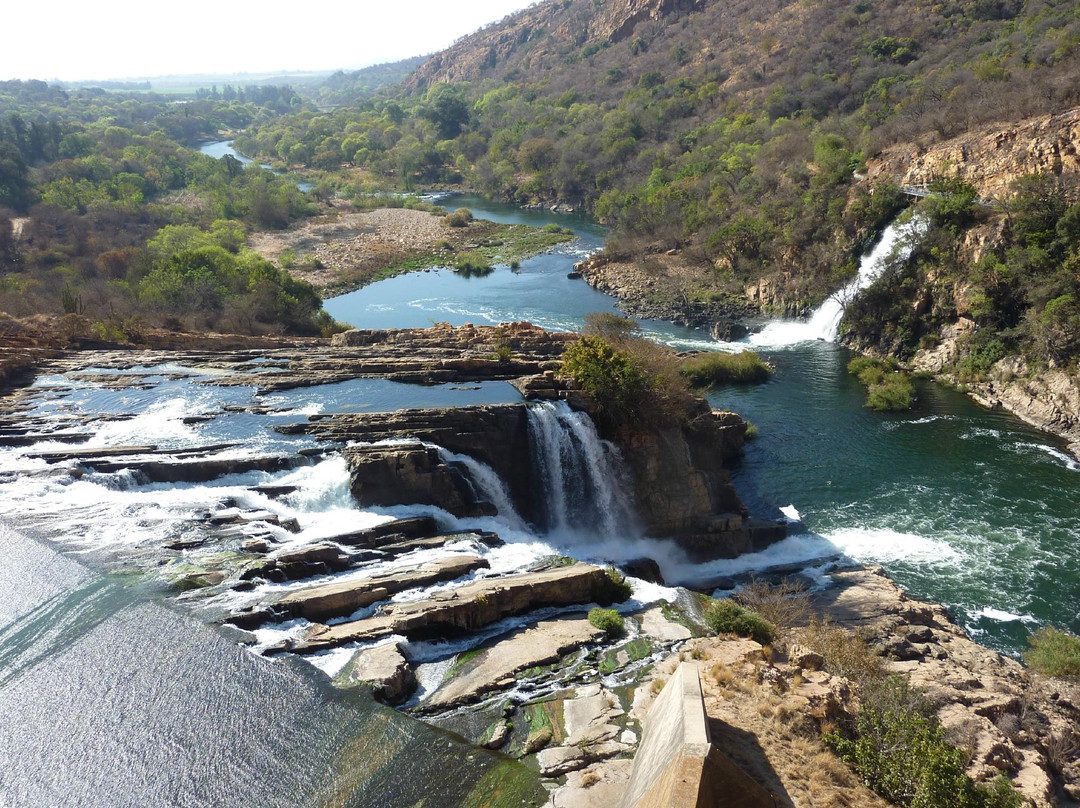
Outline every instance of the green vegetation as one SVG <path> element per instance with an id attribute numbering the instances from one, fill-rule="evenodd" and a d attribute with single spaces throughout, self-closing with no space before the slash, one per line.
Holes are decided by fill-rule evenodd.
<path id="1" fill-rule="evenodd" d="M 902 411 L 912 410 L 916 401 L 915 389 L 909 375 L 899 369 L 895 360 L 883 360 L 867 357 L 857 357 L 848 363 L 848 372 L 856 377 L 867 389 L 867 407 L 879 412 Z"/>
<path id="2" fill-rule="evenodd" d="M 1080 678 L 1080 637 L 1069 632 L 1048 626 L 1039 630 L 1028 639 L 1030 647 L 1024 655 L 1025 661 L 1034 669 L 1048 676 Z"/>
<path id="3" fill-rule="evenodd" d="M 631 586 L 621 572 L 613 568 L 606 568 L 606 582 L 600 591 L 593 591 L 595 601 L 603 605 L 624 602 L 632 596 L 633 591 Z"/>
<path id="4" fill-rule="evenodd" d="M 976 208 L 973 189 L 955 181 L 937 184 L 952 196 L 930 196 L 920 204 L 933 226 L 909 259 L 890 267 L 876 283 L 848 306 L 845 319 L 846 334 L 860 345 L 905 358 L 918 348 L 935 345 L 942 326 L 962 316 L 975 325 L 960 341 L 960 354 L 953 370 L 962 383 L 987 379 L 995 363 L 1007 356 L 1020 355 L 1033 369 L 1068 366 L 1080 357 L 1080 203 L 1073 203 L 1067 180 L 1047 175 L 1029 175 L 1015 180 L 999 214 Z M 964 261 L 963 241 L 989 215 L 1002 216 L 1000 237 L 993 239 L 976 265 Z"/>
<path id="5" fill-rule="evenodd" d="M 627 420 L 684 418 L 694 411 L 697 400 L 690 391 L 687 382 L 678 371 L 679 362 L 671 350 L 641 336 L 637 325 L 629 319 L 612 314 L 594 314 L 587 315 L 584 332 L 578 341 L 569 346 L 563 356 L 561 372 L 574 380 L 595 399 L 600 409 L 601 426 Z"/>
<path id="6" fill-rule="evenodd" d="M 736 383 L 759 383 L 768 380 L 772 371 L 769 365 L 755 351 L 744 351 L 737 353 L 727 353 L 717 352 L 701 353 L 684 360 L 678 370 L 694 388 L 708 388 L 720 385 Z"/>
<path id="7" fill-rule="evenodd" d="M 595 627 L 605 632 L 609 638 L 615 638 L 621 636 L 625 633 L 625 627 L 623 618 L 618 612 L 612 609 L 598 608 L 592 608 L 588 614 L 588 620 Z"/>
<path id="8" fill-rule="evenodd" d="M 713 601 L 706 609 L 704 616 L 705 623 L 714 634 L 732 634 L 752 639 L 763 645 L 770 645 L 776 639 L 776 628 L 761 616 L 729 599 Z"/>
<path id="9" fill-rule="evenodd" d="M 139 340 L 148 325 L 254 334 L 327 334 L 335 327 L 309 284 L 296 281 L 243 246 L 253 230 L 282 228 L 317 209 L 291 179 L 227 157 L 217 161 L 182 145 L 292 109 L 295 94 L 287 88 L 265 87 L 231 91 L 228 98 L 197 100 L 179 106 L 152 94 L 130 95 L 91 89 L 67 91 L 39 82 L 0 82 L 0 309 L 16 316 L 48 313 L 73 315 L 71 337 L 88 336 L 112 340 Z M 21 236 L 15 239 L 13 219 L 20 219 Z"/>
<path id="10" fill-rule="evenodd" d="M 964 752 L 946 743 L 944 730 L 939 724 L 932 705 L 901 676 L 893 675 L 861 688 L 862 707 L 855 721 L 853 737 L 846 737 L 836 731 L 825 736 L 828 744 L 859 773 L 873 790 L 895 804 L 915 808 L 936 808 L 947 805 L 959 808 L 1019 808 L 1023 803 L 1022 797 L 1006 781 L 994 783 L 990 788 L 976 786 L 964 772 L 965 762 Z"/>

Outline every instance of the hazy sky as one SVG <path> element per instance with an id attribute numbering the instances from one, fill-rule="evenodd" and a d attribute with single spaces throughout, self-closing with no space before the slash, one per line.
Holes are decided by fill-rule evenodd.
<path id="1" fill-rule="evenodd" d="M 155 76 L 169 74 L 257 72 L 348 68 L 390 61 L 439 50 L 464 35 L 511 12 L 532 4 L 531 0 L 297 0 L 287 3 L 276 0 L 187 0 L 173 4 L 151 0 L 40 0 L 6 3 L 1 20 L 0 79 L 27 78 L 76 80 Z"/>

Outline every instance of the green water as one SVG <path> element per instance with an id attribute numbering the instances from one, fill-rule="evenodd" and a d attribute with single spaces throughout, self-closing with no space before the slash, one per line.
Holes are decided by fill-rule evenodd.
<path id="1" fill-rule="evenodd" d="M 1004 413 L 984 411 L 961 394 L 928 382 L 920 383 L 920 405 L 913 414 L 883 415 L 865 410 L 863 390 L 844 372 L 850 353 L 828 342 L 807 342 L 784 348 L 762 350 L 778 370 L 769 384 L 718 391 L 709 396 L 715 406 L 736 410 L 760 427 L 760 438 L 749 445 L 744 459 L 734 471 L 734 483 L 754 514 L 779 517 L 781 507 L 794 505 L 804 517 L 798 534 L 762 557 L 713 566 L 714 573 L 843 554 L 860 561 L 878 562 L 915 597 L 940 602 L 952 608 L 960 621 L 988 645 L 1017 655 L 1031 631 L 1048 622 L 1080 631 L 1080 471 L 1055 440 Z M 602 231 L 581 218 L 518 209 L 472 197 L 456 197 L 442 203 L 448 207 L 468 206 L 480 217 L 539 225 L 552 221 L 577 229 L 581 241 L 524 263 L 518 274 L 502 267 L 486 278 L 463 279 L 447 271 L 397 277 L 327 302 L 334 317 L 365 327 L 405 327 L 437 320 L 478 323 L 528 319 L 549 327 L 579 329 L 587 312 L 612 309 L 612 299 L 565 277 L 575 259 L 599 245 Z M 719 348 L 702 333 L 659 322 L 644 322 L 648 333 L 679 348 Z"/>

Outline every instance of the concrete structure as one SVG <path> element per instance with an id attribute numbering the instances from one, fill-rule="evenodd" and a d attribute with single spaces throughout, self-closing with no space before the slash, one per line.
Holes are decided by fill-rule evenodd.
<path id="1" fill-rule="evenodd" d="M 684 662 L 678 668 L 655 701 L 646 719 L 643 737 L 635 757 L 633 771 L 620 808 L 776 808 L 777 803 L 773 796 L 744 772 L 711 743 L 696 663 Z"/>

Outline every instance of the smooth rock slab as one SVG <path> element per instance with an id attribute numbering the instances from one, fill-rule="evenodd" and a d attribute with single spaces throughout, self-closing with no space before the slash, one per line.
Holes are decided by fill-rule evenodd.
<path id="1" fill-rule="evenodd" d="M 488 561 L 476 555 L 450 557 L 416 566 L 409 567 L 379 576 L 307 588 L 287 594 L 274 604 L 275 611 L 313 621 L 318 621 L 350 614 L 358 609 L 386 599 L 399 592 L 430 586 L 436 583 L 453 580 L 476 570 L 489 567 Z"/>
<path id="2" fill-rule="evenodd" d="M 482 651 L 465 672 L 445 683 L 423 705 L 425 709 L 440 709 L 474 702 L 487 693 L 498 689 L 498 683 L 523 670 L 556 662 L 564 655 L 588 643 L 601 640 L 605 633 L 591 625 L 587 619 L 559 619 L 544 621 L 518 631 Z"/>
<path id="3" fill-rule="evenodd" d="M 379 616 L 332 626 L 314 625 L 302 640 L 293 644 L 292 651 L 308 653 L 338 646 L 350 642 L 371 642 L 393 634 L 405 635 L 411 639 L 455 634 L 477 629 L 511 616 L 522 614 L 544 607 L 565 606 L 594 602 L 610 602 L 611 581 L 605 569 L 585 564 L 576 565 L 498 579 L 480 581 L 439 594 L 429 600 L 391 605 Z"/>

